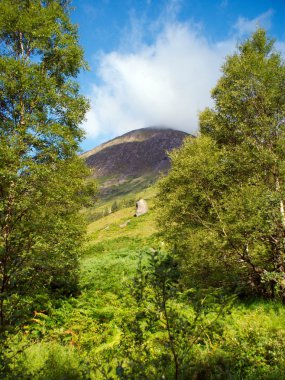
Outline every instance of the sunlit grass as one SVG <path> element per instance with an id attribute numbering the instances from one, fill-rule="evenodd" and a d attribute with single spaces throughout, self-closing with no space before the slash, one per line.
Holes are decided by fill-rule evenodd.
<path id="1" fill-rule="evenodd" d="M 149 237 L 157 231 L 155 223 L 151 215 L 146 214 L 136 219 L 133 215 L 133 209 L 124 209 L 114 213 L 97 221 L 96 221 L 89 225 L 88 230 L 89 235 L 87 240 L 90 242 L 99 242 L 120 237 L 129 237 L 144 238 Z"/>

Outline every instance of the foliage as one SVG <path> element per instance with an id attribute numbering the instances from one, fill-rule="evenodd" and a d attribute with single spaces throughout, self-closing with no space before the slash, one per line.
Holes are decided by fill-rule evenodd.
<path id="1" fill-rule="evenodd" d="M 202 297 L 193 290 L 181 294 L 178 283 L 179 272 L 175 263 L 171 257 L 159 251 L 154 251 L 149 254 L 149 261 L 140 258 L 137 272 L 132 290 L 133 296 L 136 300 L 136 306 L 123 322 L 123 336 L 121 346 L 123 357 L 117 368 L 118 377 L 122 379 L 140 378 L 145 379 L 161 377 L 168 379 L 190 379 L 194 353 L 197 347 L 204 346 L 211 336 L 219 332 L 218 318 L 227 312 L 229 306 L 211 296 Z"/>
<path id="2" fill-rule="evenodd" d="M 87 204 L 93 192 L 93 182 L 83 184 L 86 171 L 75 155 L 81 133 L 76 124 L 82 119 L 86 105 L 70 80 L 83 65 L 81 49 L 77 46 L 76 29 L 69 23 L 67 1 L 2 1 L 0 5 L 0 20 L 3 55 L 0 63 L 6 71 L 22 68 L 8 79 L 3 70 L 0 82 L 1 97 L 0 192 L 2 310 L 8 323 L 18 324 L 18 331 L 7 328 L 0 336 L 0 377 L 4 379 L 210 379 L 284 379 L 285 357 L 284 306 L 278 302 L 257 300 L 232 304 L 232 296 L 224 298 L 218 287 L 247 292 L 249 287 L 271 296 L 282 291 L 283 272 L 278 263 L 281 258 L 283 169 L 282 125 L 283 99 L 277 90 L 284 71 L 278 55 L 270 52 L 271 47 L 262 31 L 257 32 L 224 67 L 225 73 L 213 94 L 217 109 L 205 111 L 201 117 L 202 137 L 187 140 L 182 150 L 172 153 L 173 167 L 169 175 L 160 182 L 158 204 L 163 239 L 171 249 L 170 253 L 142 247 L 158 245 L 152 211 L 121 226 L 134 213 L 132 208 L 121 209 L 92 223 L 81 260 L 81 269 L 77 267 L 83 227 L 78 211 L 82 203 Z M 267 139 L 273 118 L 277 118 L 277 136 L 270 149 Z M 261 119 L 252 117 L 251 106 L 259 109 Z M 269 107 L 278 99 L 281 113 Z M 117 205 L 123 206 L 126 199 L 117 198 Z M 22 55 L 22 47 L 30 52 L 27 58 Z M 111 207 L 113 200 L 102 205 L 102 209 Z M 53 297 L 64 292 L 71 297 Z M 77 280 L 81 289 L 77 293 Z M 250 92 L 245 93 L 249 82 Z"/>
<path id="3" fill-rule="evenodd" d="M 119 209 L 119 207 L 116 201 L 115 201 L 112 203 L 111 210 L 112 213 L 118 211 Z"/>
<path id="4" fill-rule="evenodd" d="M 285 79 L 285 66 L 279 53 L 275 52 L 272 41 L 268 38 L 263 30 L 257 30 L 249 39 L 239 46 L 238 51 L 226 60 L 222 68 L 223 75 L 212 92 L 215 108 L 206 110 L 200 114 L 201 135 L 195 139 L 188 139 L 180 151 L 172 152 L 172 169 L 169 175 L 160 180 L 158 202 L 158 222 L 163 238 L 178 259 L 185 274 L 185 282 L 196 283 L 203 287 L 212 286 L 218 287 L 223 286 L 240 294 L 252 292 L 271 297 L 285 297 L 284 237 L 285 227 L 284 199 L 285 193 L 284 139 L 285 135 L 285 102 L 283 86 Z"/>
<path id="5" fill-rule="evenodd" d="M 245 303 L 240 302 L 233 305 L 228 313 L 226 308 L 221 308 L 221 303 L 218 296 L 208 296 L 202 305 L 200 300 L 206 297 L 193 290 L 181 294 L 177 280 L 178 270 L 176 265 L 169 267 L 173 259 L 155 252 L 143 253 L 140 261 L 138 251 L 140 246 L 152 243 L 131 238 L 121 238 L 116 240 L 102 242 L 90 247 L 82 258 L 81 285 L 81 293 L 75 298 L 58 299 L 56 303 L 50 303 L 45 310 L 39 311 L 23 326 L 23 331 L 15 335 L 10 334 L 0 346 L 2 369 L 5 363 L 5 372 L 1 372 L 1 378 L 6 379 L 22 378 L 63 379 L 73 375 L 78 379 L 137 378 L 157 379 L 160 374 L 169 380 L 174 378 L 174 364 L 165 323 L 165 315 L 161 306 L 161 294 L 160 285 L 165 273 L 170 275 L 168 293 L 167 308 L 178 354 L 184 361 L 180 368 L 180 379 L 198 378 L 209 379 L 283 379 L 285 358 L 284 308 L 281 304 L 262 300 Z M 192 322 L 197 312 L 201 317 L 193 331 L 188 322 Z M 216 319 L 218 310 L 223 311 L 221 318 Z M 207 329 L 201 330 L 205 322 Z M 144 291 L 140 298 L 140 289 Z M 188 340 L 189 336 L 195 340 Z"/>
<path id="6" fill-rule="evenodd" d="M 76 28 L 70 23 L 68 3 L 57 0 L 43 2 L 39 0 L 25 1 L 16 1 L 0 0 L 0 44 L 1 48 L 0 67 L 0 114 L 1 118 L 0 137 L 0 309 L 0 325 L 15 323 L 16 309 L 19 315 L 26 316 L 23 307 L 33 295 L 50 291 L 67 294 L 74 293 L 77 287 L 78 255 L 83 233 L 83 222 L 77 215 L 79 208 L 87 202 L 94 189 L 92 182 L 85 183 L 84 178 L 89 173 L 77 155 L 78 145 L 84 133 L 78 126 L 83 119 L 88 106 L 85 99 L 79 95 L 78 86 L 73 80 L 81 68 L 85 67 L 82 50 L 79 46 Z"/>

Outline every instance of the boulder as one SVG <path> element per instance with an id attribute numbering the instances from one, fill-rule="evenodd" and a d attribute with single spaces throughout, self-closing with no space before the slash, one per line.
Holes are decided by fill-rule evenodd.
<path id="1" fill-rule="evenodd" d="M 137 203 L 136 201 L 136 211 L 135 216 L 137 217 L 143 215 L 148 212 L 148 207 L 147 203 L 144 199 L 140 199 Z"/>

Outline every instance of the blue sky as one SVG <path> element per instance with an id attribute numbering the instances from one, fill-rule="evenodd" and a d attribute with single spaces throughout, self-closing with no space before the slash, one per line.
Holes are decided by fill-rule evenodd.
<path id="1" fill-rule="evenodd" d="M 79 27 L 80 42 L 85 51 L 85 56 L 91 71 L 81 73 L 79 79 L 82 93 L 90 99 L 91 107 L 83 127 L 86 131 L 86 138 L 82 146 L 82 150 L 88 150 L 104 141 L 134 129 L 156 125 L 176 128 L 195 134 L 198 129 L 198 113 L 211 103 L 210 92 L 221 74 L 220 68 L 226 56 L 234 51 L 237 44 L 255 30 L 258 25 L 264 27 L 272 38 L 276 38 L 276 46 L 285 58 L 285 0 L 155 0 L 75 0 L 71 3 L 75 8 L 72 14 L 72 19 Z"/>

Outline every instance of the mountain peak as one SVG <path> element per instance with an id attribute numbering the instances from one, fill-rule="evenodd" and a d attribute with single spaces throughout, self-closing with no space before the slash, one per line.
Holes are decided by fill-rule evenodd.
<path id="1" fill-rule="evenodd" d="M 154 179 L 158 177 L 159 173 L 167 171 L 170 166 L 170 161 L 167 153 L 176 148 L 180 147 L 184 139 L 188 134 L 184 132 L 168 128 L 151 127 L 134 130 L 126 133 L 120 136 L 108 141 L 81 155 L 82 158 L 86 160 L 88 166 L 94 169 L 94 176 L 104 182 L 103 187 L 113 186 L 127 181 L 146 177 Z"/>

